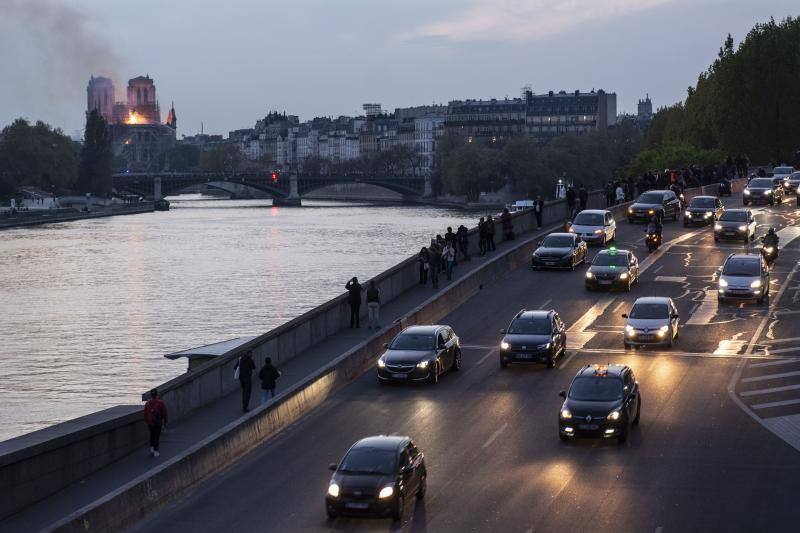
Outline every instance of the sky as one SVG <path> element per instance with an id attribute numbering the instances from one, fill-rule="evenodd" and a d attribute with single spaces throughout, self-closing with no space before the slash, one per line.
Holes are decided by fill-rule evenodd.
<path id="1" fill-rule="evenodd" d="M 173 100 L 177 111 L 179 136 L 204 132 L 226 134 L 230 130 L 249 127 L 271 110 L 298 115 L 302 118 L 360 114 L 363 102 L 379 102 L 386 109 L 469 98 L 516 97 L 527 83 L 537 92 L 603 89 L 617 94 L 619 112 L 635 112 L 638 100 L 649 93 L 655 107 L 677 103 L 713 60 L 728 32 L 738 44 L 755 23 L 800 15 L 797 0 L 235 0 L 0 0 L 0 127 L 19 117 L 47 122 L 79 139 L 86 109 L 86 84 L 91 74 L 112 77 L 121 101 L 128 78 L 148 74 L 155 80 L 163 120 Z"/>

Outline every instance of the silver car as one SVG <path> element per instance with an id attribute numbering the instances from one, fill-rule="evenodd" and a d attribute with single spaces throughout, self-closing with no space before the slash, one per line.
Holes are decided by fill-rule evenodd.
<path id="1" fill-rule="evenodd" d="M 800 171 L 795 171 L 790 174 L 784 178 L 783 184 L 785 189 L 789 192 L 797 192 L 798 188 L 800 185 Z"/>
<path id="2" fill-rule="evenodd" d="M 604 246 L 607 242 L 615 240 L 616 234 L 616 223 L 613 216 L 609 210 L 584 210 L 578 213 L 570 226 L 569 231 L 580 236 L 582 240 L 588 243 L 597 243 Z"/>
<path id="3" fill-rule="evenodd" d="M 754 239 L 756 231 L 756 222 L 753 214 L 750 209 L 731 209 L 725 211 L 720 218 L 714 225 L 714 239 L 717 243 L 720 239 L 730 239 L 741 240 L 748 242 Z"/>
<path id="4" fill-rule="evenodd" d="M 636 300 L 630 312 L 621 316 L 627 320 L 624 329 L 624 343 L 625 349 L 629 349 L 633 346 L 640 345 L 659 345 L 672 347 L 679 334 L 679 315 L 672 299 L 667 297 L 641 297 Z"/>
<path id="5" fill-rule="evenodd" d="M 718 287 L 718 300 L 721 304 L 729 300 L 756 300 L 761 304 L 769 295 L 769 286 L 770 278 L 768 266 L 760 254 L 731 254 L 726 260 L 719 272 Z"/>

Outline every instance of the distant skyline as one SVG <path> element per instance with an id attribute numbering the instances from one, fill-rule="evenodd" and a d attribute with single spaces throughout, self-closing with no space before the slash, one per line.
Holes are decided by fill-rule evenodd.
<path id="1" fill-rule="evenodd" d="M 755 23 L 800 14 L 796 1 L 778 0 L 593 0 L 270 0 L 229 0 L 223 4 L 201 0 L 110 2 L 106 0 L 2 0 L 0 27 L 0 128 L 19 116 L 48 122 L 70 135 L 80 135 L 84 121 L 86 84 L 91 74 L 112 77 L 121 101 L 128 78 L 148 74 L 155 80 L 162 111 L 175 101 L 179 136 L 198 133 L 203 122 L 206 133 L 226 134 L 231 130 L 249 127 L 270 111 L 284 111 L 302 118 L 361 114 L 361 103 L 380 102 L 384 109 L 446 102 L 453 99 L 517 97 L 524 85 L 531 84 L 534 92 L 604 89 L 618 94 L 618 111 L 635 113 L 638 100 L 649 93 L 655 108 L 685 99 L 686 89 L 712 61 L 728 32 L 738 44 Z"/>

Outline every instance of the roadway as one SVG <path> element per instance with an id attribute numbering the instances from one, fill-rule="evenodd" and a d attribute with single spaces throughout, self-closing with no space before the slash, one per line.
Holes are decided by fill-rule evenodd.
<path id="1" fill-rule="evenodd" d="M 796 529 L 797 518 L 794 496 L 800 492 L 800 357 L 800 274 L 796 273 L 800 252 L 800 238 L 788 243 L 772 270 L 770 303 L 716 306 L 716 270 L 730 253 L 755 247 L 741 243 L 714 243 L 710 229 L 687 229 L 673 222 L 665 224 L 665 247 L 649 257 L 643 246 L 643 226 L 620 223 L 617 248 L 633 247 L 645 271 L 630 293 L 586 292 L 583 286 L 584 266 L 573 272 L 535 272 L 523 267 L 480 293 L 440 322 L 452 325 L 463 341 L 463 371 L 445 375 L 438 386 L 379 386 L 371 371 L 332 397 L 322 407 L 184 497 L 169 504 L 136 527 L 135 531 L 520 531 L 739 531 Z M 408 505 L 401 524 L 385 519 L 326 519 L 323 502 L 330 474 L 326 465 L 337 461 L 358 438 L 381 433 L 409 434 L 425 453 L 428 471 L 427 500 Z M 557 433 L 558 394 L 583 364 L 611 361 L 632 365 L 642 388 L 642 421 L 623 446 L 613 441 L 560 442 Z M 568 325 L 569 354 L 552 371 L 540 366 L 499 368 L 496 349 L 500 330 L 520 308 L 557 308 Z M 673 351 L 643 349 L 627 352 L 622 349 L 622 315 L 637 296 L 667 295 L 676 300 L 683 326 Z M 800 213 L 793 203 L 758 211 L 759 236 L 771 225 L 783 231 L 781 245 L 794 234 Z M 735 196 L 724 203 L 738 207 L 742 199 Z"/>

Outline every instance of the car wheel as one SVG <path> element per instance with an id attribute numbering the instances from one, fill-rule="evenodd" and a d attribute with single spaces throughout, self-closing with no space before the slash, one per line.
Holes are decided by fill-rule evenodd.
<path id="1" fill-rule="evenodd" d="M 457 350 L 456 352 L 451 370 L 456 371 L 460 370 L 462 362 L 462 355 L 460 350 Z"/>
<path id="2" fill-rule="evenodd" d="M 721 296 L 718 295 L 718 304 L 721 305 L 725 303 L 725 298 Z"/>
<path id="3" fill-rule="evenodd" d="M 634 220 L 630 218 L 628 218 L 628 222 L 629 224 L 633 224 L 634 222 Z"/>
<path id="4" fill-rule="evenodd" d="M 570 438 L 563 434 L 559 431 L 559 437 L 560 441 L 565 442 L 567 442 L 569 439 Z"/>
<path id="5" fill-rule="evenodd" d="M 587 284 L 585 284 L 585 287 L 588 292 L 591 292 L 593 290 L 591 286 Z"/>
<path id="6" fill-rule="evenodd" d="M 640 392 L 638 399 L 637 411 L 635 417 L 632 422 L 634 425 L 638 425 L 640 420 L 641 408 L 641 394 Z"/>
<path id="7" fill-rule="evenodd" d="M 392 517 L 394 521 L 400 521 L 402 518 L 404 507 L 404 496 L 401 494 L 399 494 L 396 501 L 395 507 L 392 513 Z"/>
<path id="8" fill-rule="evenodd" d="M 420 481 L 420 487 L 418 491 L 416 496 L 418 500 L 423 500 L 426 494 L 427 486 L 427 478 L 426 474 L 423 474 Z"/>
<path id="9" fill-rule="evenodd" d="M 616 228 L 612 234 L 611 238 L 608 240 L 616 242 Z"/>
<path id="10" fill-rule="evenodd" d="M 678 219 L 678 212 L 677 210 L 673 213 L 672 217 L 673 221 L 677 221 Z"/>
<path id="11" fill-rule="evenodd" d="M 435 385 L 438 384 L 439 380 L 439 367 L 438 362 L 436 362 L 430 372 L 428 380 L 431 385 Z"/>
<path id="12" fill-rule="evenodd" d="M 670 336 L 670 338 L 667 344 L 668 349 L 669 348 L 673 348 L 674 346 L 674 337 L 672 336 Z"/>
<path id="13" fill-rule="evenodd" d="M 507 368 L 508 364 L 508 362 L 504 359 L 501 356 L 500 361 L 500 365 L 501 369 L 503 369 Z"/>
<path id="14" fill-rule="evenodd" d="M 547 359 L 546 368 L 551 369 L 555 367 L 555 363 L 554 356 L 552 355 Z"/>

